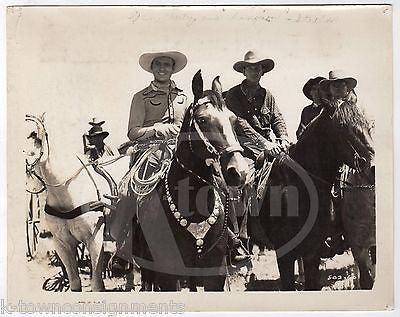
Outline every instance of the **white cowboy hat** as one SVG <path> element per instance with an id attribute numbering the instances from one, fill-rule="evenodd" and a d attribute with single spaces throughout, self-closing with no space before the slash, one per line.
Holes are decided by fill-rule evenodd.
<path id="1" fill-rule="evenodd" d="M 347 84 L 349 90 L 351 90 L 355 88 L 357 84 L 357 80 L 355 78 L 351 77 L 346 74 L 341 70 L 331 70 L 329 73 L 329 78 L 324 80 L 320 81 L 320 85 L 321 89 L 325 90 L 328 88 L 329 84 L 335 81 L 344 80 Z"/>
<path id="2" fill-rule="evenodd" d="M 242 73 L 244 72 L 244 68 L 249 65 L 260 64 L 262 65 L 264 72 L 265 73 L 271 71 L 274 67 L 274 61 L 270 59 L 260 59 L 253 51 L 249 51 L 244 55 L 244 59 L 245 60 L 236 62 L 233 66 L 233 69 L 238 72 Z"/>
<path id="3" fill-rule="evenodd" d="M 180 71 L 186 66 L 187 62 L 187 58 L 183 53 L 175 51 L 167 51 L 167 52 L 145 53 L 140 56 L 139 61 L 140 66 L 145 70 L 149 72 L 152 72 L 151 65 L 154 59 L 158 57 L 169 57 L 174 60 L 175 63 L 173 73 L 176 73 Z"/>

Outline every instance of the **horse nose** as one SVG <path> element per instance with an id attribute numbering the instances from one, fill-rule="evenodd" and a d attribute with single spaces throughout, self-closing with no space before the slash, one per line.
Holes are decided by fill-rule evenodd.
<path id="1" fill-rule="evenodd" d="M 249 167 L 246 161 L 242 155 L 238 152 L 235 152 L 232 157 L 228 163 L 227 168 L 227 184 L 231 186 L 240 186 L 245 184 L 246 179 L 249 172 Z"/>

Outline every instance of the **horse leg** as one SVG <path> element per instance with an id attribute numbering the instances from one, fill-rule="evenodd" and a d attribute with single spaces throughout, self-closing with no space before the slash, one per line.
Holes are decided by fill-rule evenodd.
<path id="1" fill-rule="evenodd" d="M 190 292 L 197 292 L 197 281 L 196 277 L 192 276 L 190 276 L 188 281 L 189 287 Z"/>
<path id="2" fill-rule="evenodd" d="M 280 276 L 282 290 L 285 291 L 293 291 L 295 290 L 295 286 L 294 265 L 295 259 L 292 255 L 288 254 L 283 256 L 282 256 L 277 259 Z"/>
<path id="3" fill-rule="evenodd" d="M 224 275 L 217 275 L 215 276 L 206 276 L 204 279 L 204 291 L 224 291 L 225 282 L 226 280 L 226 276 Z"/>
<path id="4" fill-rule="evenodd" d="M 82 290 L 81 281 L 79 275 L 78 269 L 77 254 L 77 248 L 78 242 L 72 243 L 68 243 L 54 236 L 54 243 L 55 249 L 65 267 L 67 273 L 71 291 L 81 292 Z"/>
<path id="5" fill-rule="evenodd" d="M 297 258 L 296 263 L 297 261 L 298 273 L 298 277 L 295 283 L 296 283 L 298 291 L 299 290 L 303 290 L 305 282 L 304 264 L 303 258 L 301 257 L 299 258 Z"/>
<path id="6" fill-rule="evenodd" d="M 104 291 L 104 282 L 102 276 L 104 258 L 103 235 L 103 230 L 99 230 L 93 240 L 89 241 L 87 246 L 90 256 L 92 268 L 91 286 L 92 292 Z M 104 230 L 104 223 L 102 227 Z"/>
<path id="7" fill-rule="evenodd" d="M 157 273 L 157 276 L 156 281 L 161 291 L 177 291 L 178 287 L 178 277 L 174 275 L 162 273 Z"/>
<path id="8" fill-rule="evenodd" d="M 153 290 L 153 286 L 155 283 L 155 272 L 144 268 L 141 268 L 141 287 L 140 291 L 151 291 Z"/>
<path id="9" fill-rule="evenodd" d="M 130 291 L 135 289 L 134 282 L 134 270 L 133 270 L 127 274 L 126 279 L 125 291 Z"/>
<path id="10" fill-rule="evenodd" d="M 356 263 L 359 269 L 360 281 L 360 288 L 363 289 L 368 290 L 372 289 L 374 282 L 374 266 L 373 264 L 367 248 L 352 246 L 352 253 Z"/>
<path id="11" fill-rule="evenodd" d="M 320 263 L 320 259 L 318 256 L 312 255 L 313 256 L 308 256 L 303 258 L 304 266 L 304 279 L 305 281 L 304 290 L 309 291 L 321 290 L 320 275 L 319 267 Z"/>

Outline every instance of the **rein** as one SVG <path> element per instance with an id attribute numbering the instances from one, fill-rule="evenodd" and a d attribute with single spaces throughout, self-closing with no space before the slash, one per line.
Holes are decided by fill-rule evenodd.
<path id="1" fill-rule="evenodd" d="M 176 208 L 169 190 L 168 178 L 169 170 L 165 175 L 165 182 L 164 186 L 166 191 L 168 204 L 173 216 L 177 221 L 179 225 L 187 229 L 196 238 L 197 256 L 199 259 L 213 250 L 227 232 L 227 227 L 228 215 L 230 204 L 229 192 L 222 174 L 222 170 L 220 164 L 220 157 L 231 153 L 244 151 L 238 141 L 235 143 L 221 149 L 217 149 L 204 134 L 197 123 L 193 118 L 193 109 L 201 104 L 197 102 L 191 109 L 191 120 L 189 124 L 189 128 L 193 126 L 211 157 L 206 159 L 212 162 L 214 170 L 220 177 L 223 181 L 225 188 L 220 187 L 213 176 L 212 181 L 206 180 L 184 164 L 179 158 L 177 152 L 174 153 L 173 160 L 178 163 L 180 167 L 195 177 L 202 182 L 214 188 L 215 203 L 214 210 L 207 219 L 199 223 L 189 223 Z M 215 241 L 203 252 L 204 237 L 213 224 L 217 221 L 220 212 L 216 212 L 215 208 L 218 208 L 217 204 L 222 204 L 219 194 L 222 193 L 224 194 L 226 198 L 223 206 L 224 220 L 222 228 Z M 191 226 L 196 227 L 203 227 L 202 230 L 204 235 L 200 237 L 195 236 L 190 229 Z M 189 148 L 191 153 L 195 154 L 193 147 L 191 134 L 189 132 L 188 136 Z"/>

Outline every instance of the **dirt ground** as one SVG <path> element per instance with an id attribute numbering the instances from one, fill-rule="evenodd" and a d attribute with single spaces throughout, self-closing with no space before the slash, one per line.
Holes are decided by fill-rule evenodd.
<path id="1" fill-rule="evenodd" d="M 228 277 L 225 286 L 225 290 L 233 292 L 248 291 L 278 291 L 280 287 L 279 274 L 277 265 L 275 252 L 271 250 L 267 250 L 264 254 L 260 254 L 256 245 L 252 257 L 251 266 L 235 269 L 228 267 Z M 56 264 L 54 256 L 51 256 L 52 244 L 51 239 L 39 239 L 38 250 L 34 258 L 27 262 L 32 289 L 42 289 L 45 284 L 48 291 L 65 291 L 69 289 L 63 286 L 68 285 L 67 279 L 63 276 L 61 267 Z M 320 267 L 323 290 L 348 290 L 358 288 L 358 272 L 350 251 L 346 251 L 344 254 L 330 259 L 322 259 Z M 104 276 L 105 287 L 107 291 L 139 291 L 141 278 L 139 270 L 134 270 L 133 274 L 127 277 L 116 277 Z M 81 275 L 83 291 L 90 291 L 90 271 L 88 266 L 83 264 L 81 270 Z M 203 291 L 202 287 L 198 287 L 198 291 Z M 189 291 L 186 287 L 181 291 Z"/>

